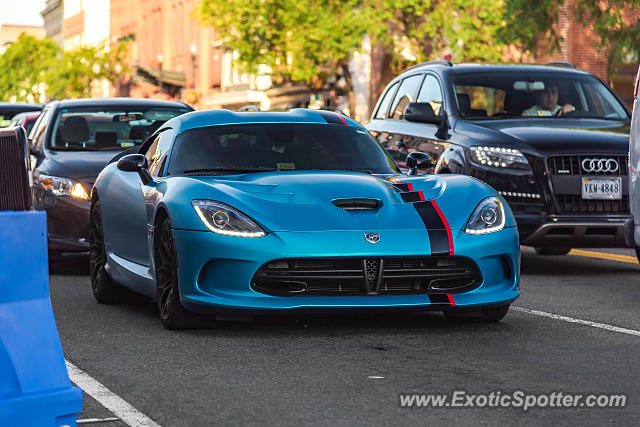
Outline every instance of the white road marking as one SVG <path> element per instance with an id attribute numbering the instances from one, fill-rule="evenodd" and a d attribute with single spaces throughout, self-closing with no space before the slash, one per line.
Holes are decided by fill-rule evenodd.
<path id="1" fill-rule="evenodd" d="M 128 426 L 160 427 L 159 425 L 118 396 L 102 384 L 68 361 L 65 361 L 71 381 L 109 410 Z"/>
<path id="2" fill-rule="evenodd" d="M 560 315 L 542 311 L 513 306 L 510 308 L 515 311 L 549 318 L 592 327 L 635 336 L 640 336 L 640 331 L 632 329 L 629 329 L 607 324 Z"/>
<path id="3" fill-rule="evenodd" d="M 382 376 L 368 376 L 369 379 L 384 379 L 384 377 Z"/>

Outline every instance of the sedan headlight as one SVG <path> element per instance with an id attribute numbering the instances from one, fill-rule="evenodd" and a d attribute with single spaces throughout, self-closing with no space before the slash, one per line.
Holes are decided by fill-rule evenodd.
<path id="1" fill-rule="evenodd" d="M 46 190 L 50 191 L 57 196 L 69 196 L 83 200 L 89 200 L 89 195 L 84 186 L 80 183 L 68 178 L 45 175 L 41 174 L 38 178 L 39 184 Z"/>
<path id="2" fill-rule="evenodd" d="M 498 147 L 476 146 L 470 148 L 470 153 L 471 161 L 478 165 L 504 168 L 525 169 L 529 169 L 529 165 L 527 159 L 519 150 L 515 149 Z"/>
<path id="3" fill-rule="evenodd" d="M 505 227 L 506 218 L 504 208 L 499 198 L 495 197 L 488 197 L 480 202 L 471 215 L 465 229 L 465 233 L 474 235 L 485 234 L 500 231 Z"/>
<path id="4" fill-rule="evenodd" d="M 226 204 L 220 202 L 208 200 L 193 200 L 191 203 L 199 217 L 208 229 L 215 233 L 224 235 L 253 238 L 264 237 L 266 234 L 254 221 L 239 211 Z"/>

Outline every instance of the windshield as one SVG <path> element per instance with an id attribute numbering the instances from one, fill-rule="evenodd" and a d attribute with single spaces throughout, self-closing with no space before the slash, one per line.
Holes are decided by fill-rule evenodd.
<path id="1" fill-rule="evenodd" d="M 539 118 L 593 118 L 619 120 L 629 120 L 626 110 L 610 91 L 596 77 L 572 73 L 498 72 L 484 73 L 462 73 L 454 76 L 454 87 L 458 109 L 463 118 L 472 119 L 524 117 Z"/>
<path id="2" fill-rule="evenodd" d="M 264 170 L 286 171 L 295 170 L 352 170 L 380 174 L 390 174 L 398 172 L 397 166 L 383 148 L 371 138 L 366 130 L 342 125 L 322 124 L 264 123 L 222 126 L 213 126 L 189 130 L 182 133 L 176 138 L 169 167 L 169 174 L 177 174 L 202 171 L 228 170 L 241 173 Z"/>
<path id="3" fill-rule="evenodd" d="M 80 151 L 98 150 L 103 151 L 119 151 L 141 143 L 164 123 L 169 119 L 190 111 L 186 108 L 153 108 L 141 106 L 129 106 L 124 108 L 116 107 L 106 109 L 94 108 L 67 108 L 60 111 L 53 126 L 53 133 L 54 137 L 49 140 L 48 147 L 55 150 Z"/>

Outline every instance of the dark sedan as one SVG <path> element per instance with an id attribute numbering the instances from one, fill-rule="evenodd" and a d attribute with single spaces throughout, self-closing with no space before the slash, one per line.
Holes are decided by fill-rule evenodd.
<path id="1" fill-rule="evenodd" d="M 17 103 L 10 103 L 0 102 L 0 127 L 5 127 L 10 125 L 12 119 L 17 115 L 21 113 L 30 112 L 35 112 L 37 113 L 41 111 L 43 107 L 43 104 Z"/>
<path id="2" fill-rule="evenodd" d="M 141 144 L 166 121 L 194 109 L 180 102 L 142 99 L 113 98 L 109 99 L 84 99 L 57 101 L 47 104 L 35 124 L 29 136 L 31 146 L 33 177 L 33 207 L 47 212 L 48 245 L 51 256 L 86 254 L 89 249 L 89 197 L 97 175 L 112 158 L 124 150 Z"/>
<path id="3" fill-rule="evenodd" d="M 568 65 L 484 65 L 472 64 L 454 65 L 447 61 L 432 61 L 409 69 L 389 84 L 377 104 L 372 118 L 366 127 L 392 152 L 399 156 L 404 152 L 419 151 L 429 153 L 436 161 L 434 173 L 457 173 L 471 175 L 493 186 L 509 203 L 517 219 L 521 243 L 535 247 L 540 254 L 565 254 L 573 247 L 624 247 L 624 221 L 629 218 L 628 165 L 629 112 L 616 94 L 595 75 Z"/>

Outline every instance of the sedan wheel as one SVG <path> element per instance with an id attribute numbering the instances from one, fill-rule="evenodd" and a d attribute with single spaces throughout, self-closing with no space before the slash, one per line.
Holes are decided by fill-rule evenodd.
<path id="1" fill-rule="evenodd" d="M 511 305 L 507 304 L 500 306 L 482 309 L 481 310 L 464 312 L 464 311 L 459 312 L 455 311 L 445 311 L 443 312 L 446 318 L 451 321 L 462 322 L 498 322 L 506 315 Z"/>
<path id="2" fill-rule="evenodd" d="M 106 270 L 107 263 L 101 215 L 100 203 L 97 199 L 91 206 L 90 217 L 90 249 L 89 253 L 90 273 L 92 288 L 95 299 L 102 304 L 107 304 L 119 301 L 119 292 L 118 285 L 113 282 Z"/>
<path id="3" fill-rule="evenodd" d="M 158 230 L 158 235 L 156 239 L 155 257 L 158 311 L 162 322 L 167 329 L 185 329 L 194 326 L 193 324 L 197 316 L 193 313 L 186 310 L 182 306 L 180 302 L 177 269 L 177 256 L 170 221 L 166 218 Z"/>

